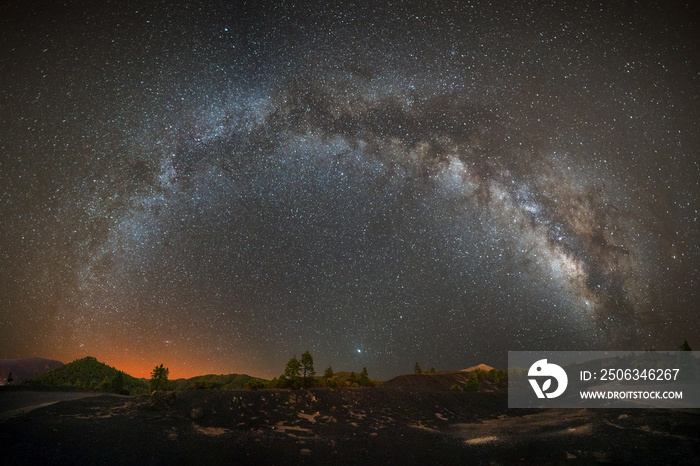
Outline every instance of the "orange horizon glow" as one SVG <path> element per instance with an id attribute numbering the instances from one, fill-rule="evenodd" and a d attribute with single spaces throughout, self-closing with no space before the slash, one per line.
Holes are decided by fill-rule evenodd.
<path id="1" fill-rule="evenodd" d="M 259 375 L 252 374 L 248 371 L 232 369 L 223 371 L 219 368 L 203 365 L 182 363 L 177 365 L 164 362 L 153 363 L 153 362 L 125 360 L 115 360 L 113 364 L 106 361 L 101 361 L 134 377 L 149 379 L 154 368 L 162 363 L 169 371 L 168 379 L 173 380 L 182 378 L 186 379 L 198 376 L 213 374 L 217 375 L 226 374 L 245 374 L 257 377 Z"/>
<path id="2" fill-rule="evenodd" d="M 198 376 L 213 374 L 217 375 L 226 374 L 244 374 L 265 379 L 271 379 L 272 377 L 261 375 L 259 371 L 233 367 L 221 367 L 213 364 L 200 361 L 186 361 L 179 359 L 175 362 L 166 358 L 162 359 L 138 357 L 130 357 L 121 355 L 113 356 L 101 354 L 83 354 L 77 355 L 58 356 L 54 358 L 65 364 L 88 356 L 95 357 L 98 361 L 136 378 L 150 379 L 152 370 L 162 363 L 169 371 L 168 379 L 173 380 L 182 378 L 186 379 Z"/>

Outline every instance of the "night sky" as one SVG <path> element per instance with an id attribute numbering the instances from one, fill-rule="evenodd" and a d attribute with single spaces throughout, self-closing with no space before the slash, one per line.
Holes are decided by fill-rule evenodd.
<path id="1" fill-rule="evenodd" d="M 700 348 L 698 207 L 700 168 L 700 11 L 681 2 L 381 2 L 247 3 L 52 1 L 2 3 L 0 18 L 0 358 L 43 356 L 67 362 L 88 355 L 140 377 L 163 362 L 173 378 L 209 373 L 242 372 L 269 378 L 281 374 L 288 358 L 310 349 L 319 373 L 330 363 L 336 371 L 366 368 L 372 378 L 384 379 L 413 370 L 414 362 L 440 370 L 461 369 L 481 363 L 505 368 L 508 350 L 674 349 L 685 339 Z"/>

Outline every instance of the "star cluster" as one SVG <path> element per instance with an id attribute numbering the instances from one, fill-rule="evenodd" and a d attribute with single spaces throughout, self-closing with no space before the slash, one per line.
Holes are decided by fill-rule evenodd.
<path id="1" fill-rule="evenodd" d="M 264 6 L 221 2 L 95 4 L 79 2 L 2 6 L 0 54 L 0 219 L 0 358 L 39 355 L 69 360 L 89 354 L 140 376 L 162 361 L 176 377 L 208 373 L 244 372 L 267 377 L 278 375 L 291 355 L 310 350 L 319 366 L 353 370 L 366 366 L 374 378 L 387 378 L 412 369 L 414 361 L 441 369 L 460 369 L 483 362 L 504 367 L 508 350 L 667 349 L 698 336 L 698 196 L 700 133 L 700 67 L 694 7 L 650 2 L 440 2 L 436 5 L 400 1 L 379 6 L 272 2 Z"/>

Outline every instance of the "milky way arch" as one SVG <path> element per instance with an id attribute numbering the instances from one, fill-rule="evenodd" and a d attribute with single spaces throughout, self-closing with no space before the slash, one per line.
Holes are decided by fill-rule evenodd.
<path id="1" fill-rule="evenodd" d="M 81 353 L 186 366 L 191 370 L 242 371 L 275 376 L 289 356 L 309 348 L 320 361 L 386 376 L 410 369 L 415 361 L 447 369 L 492 361 L 503 365 L 507 349 L 638 349 L 673 344 L 682 331 L 697 332 L 696 304 L 697 210 L 697 66 L 686 13 L 662 15 L 652 7 L 621 23 L 622 10 L 603 10 L 587 5 L 561 11 L 543 3 L 509 8 L 447 5 L 427 13 L 417 5 L 399 9 L 292 8 L 282 4 L 235 10 L 218 4 L 133 10 L 121 5 L 112 12 L 58 8 L 7 24 L 19 39 L 9 43 L 2 96 L 14 117 L 4 119 L 3 246 L 9 251 L 2 264 L 6 327 L 41 337 L 35 341 L 4 338 L 9 352 L 55 351 L 67 358 Z"/>

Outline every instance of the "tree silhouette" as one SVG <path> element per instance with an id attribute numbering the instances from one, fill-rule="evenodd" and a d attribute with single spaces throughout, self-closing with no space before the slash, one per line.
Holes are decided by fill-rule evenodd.
<path id="1" fill-rule="evenodd" d="M 683 344 L 678 347 L 680 351 L 677 355 L 677 363 L 680 370 L 679 379 L 684 381 L 691 380 L 697 380 L 700 375 L 700 368 L 696 359 L 690 353 L 692 349 L 685 338 Z"/>
<path id="2" fill-rule="evenodd" d="M 332 387 L 337 386 L 338 379 L 334 377 L 334 373 L 332 368 L 330 364 L 329 365 L 325 370 L 323 376 L 323 380 L 325 385 L 329 387 Z"/>
<path id="3" fill-rule="evenodd" d="M 330 364 L 329 365 L 326 369 L 325 369 L 323 377 L 327 379 L 329 379 L 333 377 L 334 373 L 332 368 Z"/>
<path id="4" fill-rule="evenodd" d="M 164 367 L 162 363 L 160 365 L 155 367 L 151 374 L 151 379 L 150 383 L 151 387 L 151 390 L 167 390 L 169 387 L 169 383 L 168 379 L 169 369 Z"/>
<path id="5" fill-rule="evenodd" d="M 416 362 L 414 368 L 414 374 L 418 375 L 422 374 L 422 370 L 418 362 Z"/>
<path id="6" fill-rule="evenodd" d="M 124 389 L 125 382 L 124 377 L 124 373 L 118 370 L 117 372 L 111 381 L 111 390 L 115 393 L 121 393 Z M 166 376 L 167 379 L 167 373 Z"/>
<path id="7" fill-rule="evenodd" d="M 10 385 L 11 385 L 14 379 L 11 370 L 8 374 L 7 379 L 7 384 Z"/>
<path id="8" fill-rule="evenodd" d="M 309 351 L 305 351 L 302 355 L 301 360 L 301 366 L 303 381 L 303 385 L 306 389 L 309 385 L 309 379 L 315 375 L 315 371 L 313 365 L 313 359 Z"/>
<path id="9" fill-rule="evenodd" d="M 286 381 L 290 388 L 299 388 L 300 384 L 301 376 L 300 374 L 301 370 L 301 364 L 295 355 L 288 361 L 283 375 Z"/>
<path id="10" fill-rule="evenodd" d="M 359 384 L 363 386 L 367 386 L 371 385 L 371 382 L 369 378 L 367 368 L 363 367 L 360 377 Z"/>

